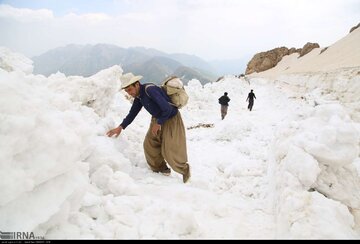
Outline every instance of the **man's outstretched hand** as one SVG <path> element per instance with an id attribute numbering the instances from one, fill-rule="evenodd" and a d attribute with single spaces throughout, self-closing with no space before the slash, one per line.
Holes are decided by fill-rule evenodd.
<path id="1" fill-rule="evenodd" d="M 114 134 L 116 138 L 117 137 L 120 135 L 120 134 L 123 128 L 120 126 L 118 127 L 113 129 L 107 132 L 106 134 L 108 137 L 112 137 Z"/>

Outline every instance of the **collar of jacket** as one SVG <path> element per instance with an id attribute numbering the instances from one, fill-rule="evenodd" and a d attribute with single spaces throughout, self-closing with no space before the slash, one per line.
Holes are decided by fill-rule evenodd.
<path id="1" fill-rule="evenodd" d="M 139 99 L 140 99 L 144 96 L 145 92 L 145 85 L 144 84 L 140 84 L 140 89 L 139 96 L 135 97 Z"/>

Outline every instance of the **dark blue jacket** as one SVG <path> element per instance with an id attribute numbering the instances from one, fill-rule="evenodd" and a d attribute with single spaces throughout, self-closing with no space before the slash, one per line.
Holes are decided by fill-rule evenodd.
<path id="1" fill-rule="evenodd" d="M 229 104 L 228 104 L 230 100 L 230 98 L 226 95 L 222 95 L 224 96 L 221 96 L 218 100 L 220 104 L 225 106 L 229 106 Z"/>
<path id="2" fill-rule="evenodd" d="M 131 108 L 128 114 L 125 118 L 121 124 L 122 128 L 125 129 L 135 118 L 143 106 L 151 115 L 157 119 L 157 123 L 161 125 L 167 120 L 176 115 L 178 111 L 178 109 L 170 104 L 170 99 L 161 88 L 155 85 L 151 85 L 147 87 L 146 92 L 145 91 L 145 86 L 148 84 L 140 84 L 140 92 L 139 96 L 135 98 Z"/>

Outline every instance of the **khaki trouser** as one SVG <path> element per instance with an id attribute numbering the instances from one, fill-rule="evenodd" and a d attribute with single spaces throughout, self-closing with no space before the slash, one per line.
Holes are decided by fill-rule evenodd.
<path id="1" fill-rule="evenodd" d="M 187 173 L 189 166 L 187 162 L 186 138 L 184 125 L 179 111 L 175 116 L 168 120 L 162 125 L 161 129 L 156 136 L 152 136 L 151 129 L 155 122 L 156 124 L 156 118 L 153 117 L 151 120 L 150 126 L 145 138 L 143 145 L 146 159 L 150 167 L 153 171 L 158 172 L 165 168 L 167 168 L 166 163 L 167 162 L 173 170 L 183 175 Z"/>
<path id="2" fill-rule="evenodd" d="M 228 106 L 224 105 L 221 105 L 221 116 L 223 120 L 227 114 Z"/>

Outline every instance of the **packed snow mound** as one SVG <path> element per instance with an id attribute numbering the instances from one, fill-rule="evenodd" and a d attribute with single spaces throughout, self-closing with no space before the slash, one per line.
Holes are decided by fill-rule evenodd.
<path id="1" fill-rule="evenodd" d="M 113 122 L 100 116 L 114 109 L 111 105 L 120 86 L 118 77 L 122 74 L 122 69 L 117 66 L 104 70 L 89 78 L 77 77 L 66 77 L 60 73 L 47 78 L 41 75 L 32 75 L 32 61 L 22 55 L 14 53 L 4 48 L 0 48 L 1 61 L 0 72 L 0 149 L 0 173 L 2 193 L 0 197 L 0 229 L 5 231 L 29 231 L 46 232 L 49 228 L 67 220 L 71 211 L 75 211 L 80 207 L 83 196 L 89 187 L 90 175 L 103 163 L 110 165 L 115 169 L 121 168 L 125 170 L 127 161 L 123 159 L 124 165 L 117 160 L 125 157 L 121 153 L 113 152 L 109 149 L 100 147 L 110 143 L 109 148 L 113 148 L 112 142 L 108 139 L 103 143 L 99 143 L 108 128 L 112 126 Z M 119 100 L 126 103 L 124 98 Z"/>
<path id="2" fill-rule="evenodd" d="M 31 74 L 33 71 L 33 61 L 30 59 L 19 53 L 12 52 L 10 49 L 3 47 L 0 46 L 0 69 L 2 69 L 9 72 L 14 71 L 20 71 L 25 73 L 26 74 Z"/>
<path id="3" fill-rule="evenodd" d="M 277 195 L 275 202 L 275 207 L 278 214 L 278 234 L 283 238 L 330 238 L 356 238 L 357 234 L 353 229 L 355 221 L 348 208 L 355 212 L 360 210 L 360 176 L 357 170 L 360 150 L 359 146 L 360 136 L 358 131 L 344 109 L 339 105 L 327 104 L 317 106 L 302 120 L 291 123 L 279 130 L 277 137 L 282 139 L 275 143 L 274 150 L 275 160 L 272 166 L 276 168 L 274 178 L 274 191 Z M 334 228 L 341 230 L 343 237 L 328 231 Z M 316 226 L 324 226 L 317 230 Z M 334 218 L 339 221 L 330 221 Z M 322 213 L 320 216 L 319 208 Z"/>
<path id="4" fill-rule="evenodd" d="M 121 67 L 117 65 L 106 69 L 105 69 L 90 77 L 85 78 L 81 76 L 66 76 L 59 72 L 48 77 L 52 83 L 48 86 L 55 91 L 68 94 L 72 102 L 79 103 L 82 105 L 93 108 L 98 115 L 103 117 L 112 102 L 115 95 L 119 92 L 121 85 L 119 77 L 121 76 L 123 71 Z"/>
<path id="5" fill-rule="evenodd" d="M 359 124 L 352 121 L 347 111 L 338 102 L 327 99 L 321 88 L 293 97 L 284 86 L 274 86 L 272 81 L 258 78 L 242 79 L 229 76 L 218 82 L 203 85 L 197 80 L 191 80 L 185 88 L 190 96 L 189 103 L 181 112 L 184 122 L 187 132 L 188 155 L 192 170 L 192 181 L 183 185 L 181 175 L 174 173 L 166 177 L 150 171 L 143 153 L 143 140 L 152 117 L 143 109 L 131 125 L 117 138 L 108 138 L 105 132 L 119 125 L 130 109 L 131 102 L 120 89 L 121 66 L 114 66 L 88 78 L 73 76 L 67 77 L 60 73 L 46 77 L 20 71 L 10 71 L 0 68 L 0 185 L 2 192 L 0 199 L 0 231 L 32 231 L 48 239 L 206 239 L 317 238 L 331 239 L 340 238 L 358 238 L 360 231 L 360 185 L 358 173 L 360 169 L 359 146 Z M 221 120 L 218 98 L 226 91 L 231 99 L 228 113 L 225 120 Z M 255 91 L 257 97 L 253 112 L 246 111 L 246 97 L 251 88 Z M 294 80 L 300 80 L 303 76 L 294 76 Z M 349 77 L 343 76 L 344 82 L 349 82 Z M 22 66 L 15 61 L 13 67 Z"/>

